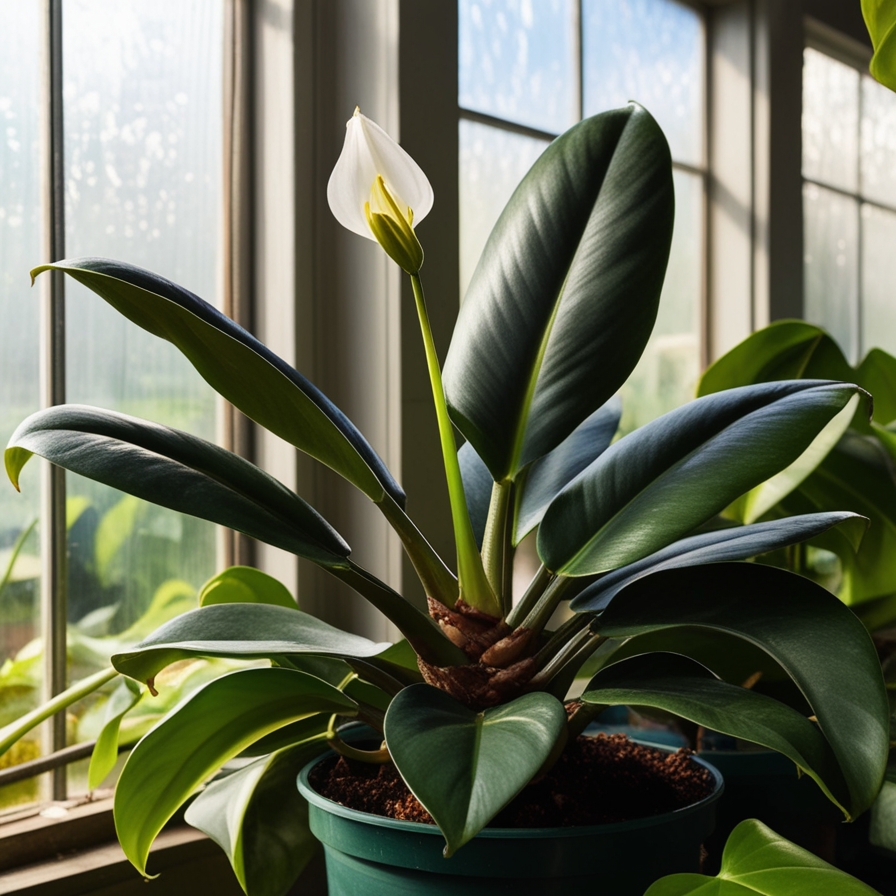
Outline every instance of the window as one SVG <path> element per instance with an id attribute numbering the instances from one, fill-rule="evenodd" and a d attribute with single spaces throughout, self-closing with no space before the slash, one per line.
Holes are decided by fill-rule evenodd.
<path id="1" fill-rule="evenodd" d="M 889 272 L 896 227 L 896 96 L 866 74 L 868 56 L 839 53 L 835 56 L 822 44 L 813 44 L 804 49 L 803 144 L 805 279 L 805 318 L 828 329 L 854 364 L 873 346 L 896 352 L 896 319 Z"/>
<path id="2" fill-rule="evenodd" d="M 655 115 L 669 140 L 673 156 L 676 208 L 674 240 L 658 320 L 645 355 L 623 391 L 624 428 L 632 429 L 690 398 L 704 357 L 703 328 L 707 171 L 705 146 L 706 68 L 706 28 L 700 10 L 673 0 L 625 0 L 610 4 L 600 0 L 533 2 L 529 0 L 459 0 L 459 43 L 461 288 L 465 290 L 491 227 L 518 182 L 551 139 L 581 118 L 637 100 Z"/>
<path id="3" fill-rule="evenodd" d="M 221 305 L 223 254 L 223 67 L 224 1 L 69 0 L 47 4 L 31 0 L 0 0 L 0 119 L 4 130 L 0 149 L 0 305 L 6 323 L 0 335 L 0 420 L 4 444 L 18 423 L 43 403 L 66 401 L 94 405 L 144 417 L 215 439 L 221 417 L 215 396 L 175 348 L 139 330 L 78 284 L 43 274 L 29 292 L 27 271 L 47 259 L 93 255 L 117 258 L 156 271 Z M 130 631 L 151 610 L 155 625 L 195 599 L 197 587 L 216 570 L 216 535 L 212 525 L 160 509 L 75 476 L 41 471 L 42 461 L 33 461 L 24 471 L 21 496 L 6 486 L 0 492 L 0 727 L 40 700 L 42 686 L 54 692 L 106 664 L 114 635 Z M 96 736 L 102 721 L 96 701 L 75 707 L 55 728 L 52 744 L 25 740 L 0 761 L 5 765 Z M 55 798 L 85 790 L 83 763 L 55 773 Z M 36 780 L 0 789 L 0 808 L 38 796 Z M 37 638 L 47 633 L 46 662 Z M 56 32 L 43 20 L 50 7 Z M 42 80 L 47 70 L 61 75 Z"/>

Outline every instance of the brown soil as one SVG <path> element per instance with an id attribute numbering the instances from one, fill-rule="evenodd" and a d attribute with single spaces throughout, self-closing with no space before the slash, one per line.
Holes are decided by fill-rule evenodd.
<path id="1" fill-rule="evenodd" d="M 713 788 L 713 778 L 709 771 L 690 760 L 688 752 L 669 753 L 633 743 L 621 734 L 579 738 L 567 748 L 550 773 L 540 781 L 526 787 L 493 821 L 490 826 L 515 828 L 580 826 L 621 821 L 659 814 L 689 805 L 709 795 Z M 318 764 L 310 776 L 311 784 L 319 793 L 347 807 L 392 818 L 432 823 L 432 818 L 406 786 L 392 763 L 373 765 L 341 757 Z"/>

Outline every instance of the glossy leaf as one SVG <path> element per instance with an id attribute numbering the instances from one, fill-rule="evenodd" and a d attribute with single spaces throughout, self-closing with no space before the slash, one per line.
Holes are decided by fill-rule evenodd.
<path id="1" fill-rule="evenodd" d="M 374 657 L 388 646 L 337 629 L 301 611 L 261 604 L 222 604 L 200 608 L 181 615 L 162 626 L 131 650 L 114 655 L 111 661 L 118 671 L 142 682 L 153 679 L 158 672 L 172 662 L 196 656 L 226 657 L 242 659 L 262 658 L 275 659 L 279 656 L 305 655 Z"/>
<path id="2" fill-rule="evenodd" d="M 669 252 L 674 206 L 669 149 L 658 125 L 643 108 L 634 104 L 589 118 L 569 130 L 547 148 L 518 187 L 491 233 L 463 303 L 445 365 L 444 384 L 454 422 L 478 453 L 497 481 L 515 477 L 525 465 L 549 452 L 618 390 L 638 361 L 654 324 Z"/>
<path id="3" fill-rule="evenodd" d="M 845 791 L 845 783 L 830 746 L 818 728 L 803 715 L 776 699 L 718 679 L 709 669 L 688 657 L 672 653 L 647 653 L 617 662 L 600 671 L 587 686 L 581 699 L 588 703 L 650 707 L 675 714 L 710 729 L 755 743 L 784 754 L 815 780 L 832 800 L 839 801 L 831 789 L 842 795 Z"/>
<path id="4" fill-rule="evenodd" d="M 93 790 L 99 787 L 114 767 L 118 757 L 119 733 L 122 719 L 140 700 L 144 692 L 130 679 L 124 678 L 110 696 L 105 706 L 104 723 L 91 755 L 88 773 L 88 789 Z"/>
<path id="5" fill-rule="evenodd" d="M 386 715 L 385 735 L 390 754 L 407 785 L 436 821 L 446 840 L 445 855 L 450 856 L 477 833 L 532 779 L 565 729 L 566 715 L 563 704 L 542 691 L 528 694 L 502 705 L 475 713 L 444 692 L 423 683 L 406 688 L 394 698 Z"/>
<path id="6" fill-rule="evenodd" d="M 467 442 L 458 450 L 458 460 L 463 483 L 464 493 L 477 546 L 481 549 L 488 516 L 491 497 L 494 481 L 489 471 L 471 444 Z"/>
<path id="7" fill-rule="evenodd" d="M 599 573 L 638 561 L 685 536 L 726 507 L 734 499 L 793 463 L 809 446 L 821 430 L 856 396 L 858 389 L 848 384 L 800 380 L 736 388 L 700 398 L 672 411 L 614 443 L 562 491 L 550 505 L 538 530 L 538 552 L 545 565 L 554 572 L 577 576 Z"/>
<path id="8" fill-rule="evenodd" d="M 532 464 L 526 474 L 521 496 L 517 503 L 514 540 L 516 545 L 540 523 L 549 504 L 564 487 L 602 453 L 610 445 L 618 428 L 621 412 L 621 403 L 618 398 L 613 398 L 596 411 L 581 424 L 555 449 Z"/>
<path id="9" fill-rule="evenodd" d="M 803 894 L 814 896 L 879 896 L 876 890 L 820 859 L 804 849 L 786 840 L 755 818 L 739 822 L 730 835 L 724 849 L 720 873 L 715 878 L 693 873 L 673 874 L 654 882 L 644 896 L 797 896 Z"/>
<path id="10" fill-rule="evenodd" d="M 582 590 L 569 604 L 574 612 L 597 612 L 605 608 L 618 592 L 634 581 L 661 570 L 719 562 L 744 560 L 809 539 L 835 526 L 843 530 L 846 542 L 856 551 L 868 526 L 867 518 L 848 512 L 830 512 L 796 516 L 745 526 L 735 526 L 704 533 L 683 539 L 641 560 L 610 572 Z"/>
<path id="11" fill-rule="evenodd" d="M 882 425 L 886 425 L 896 419 L 896 357 L 878 348 L 872 348 L 857 368 L 854 381 L 872 395 L 874 400 L 873 417 L 874 421 Z"/>
<path id="12" fill-rule="evenodd" d="M 26 461 L 35 453 L 71 471 L 165 507 L 218 523 L 328 567 L 346 566 L 350 549 L 336 531 L 309 505 L 274 478 L 237 455 L 190 434 L 114 412 L 78 405 L 63 405 L 30 415 L 14 432 L 5 453 L 6 471 L 15 485 Z"/>
<path id="13" fill-rule="evenodd" d="M 155 274 L 131 265 L 102 258 L 80 258 L 39 266 L 32 271 L 32 278 L 46 270 L 62 270 L 97 294 L 128 319 L 149 332 L 174 344 L 213 388 L 257 423 L 335 470 L 377 502 L 387 493 L 402 507 L 406 496 L 358 429 L 319 389 L 245 330 L 193 293 Z"/>
<path id="14" fill-rule="evenodd" d="M 263 757 L 224 778 L 212 782 L 188 807 L 185 816 L 187 822 L 205 833 L 224 850 L 239 882 L 248 896 L 283 896 L 320 847 L 309 828 L 307 804 L 294 785 L 297 775 L 306 764 L 327 749 L 325 736 L 321 735 L 306 742 Z"/>
<path id="15" fill-rule="evenodd" d="M 200 591 L 199 600 L 200 606 L 227 603 L 261 603 L 294 609 L 298 608 L 295 600 L 287 588 L 277 579 L 255 568 L 244 566 L 232 566 L 207 581 Z"/>
<path id="16" fill-rule="evenodd" d="M 870 66 L 871 74 L 879 81 L 892 90 L 896 90 L 896 34 L 896 10 L 889 0 L 862 0 L 862 11 L 874 51 Z"/>
<path id="17" fill-rule="evenodd" d="M 285 725 L 318 713 L 354 715 L 356 704 L 336 689 L 317 678 L 300 672 L 277 668 L 256 668 L 238 671 L 212 681 L 171 712 L 134 747 L 121 774 L 115 793 L 114 814 L 117 834 L 126 856 L 142 874 L 146 875 L 146 862 L 151 844 L 166 822 L 205 779 L 255 740 Z"/>
<path id="18" fill-rule="evenodd" d="M 828 781 L 839 803 L 855 818 L 874 801 L 883 777 L 889 745 L 888 706 L 879 661 L 867 631 L 851 611 L 829 592 L 807 579 L 776 568 L 754 564 L 715 564 L 661 571 L 634 582 L 618 594 L 592 626 L 606 637 L 620 638 L 684 626 L 722 631 L 744 639 L 766 651 L 790 676 L 808 702 L 837 759 L 849 792 L 839 794 Z"/>

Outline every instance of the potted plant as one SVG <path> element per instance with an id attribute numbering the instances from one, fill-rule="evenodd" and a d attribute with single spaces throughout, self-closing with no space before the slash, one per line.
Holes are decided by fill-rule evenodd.
<path id="1" fill-rule="evenodd" d="M 91 258 L 47 264 L 85 284 L 138 325 L 175 344 L 214 388 L 249 417 L 342 475 L 373 501 L 399 535 L 427 594 L 427 613 L 354 562 L 342 537 L 300 497 L 247 461 L 189 434 L 96 408 L 61 406 L 32 415 L 14 432 L 4 457 L 12 481 L 33 454 L 151 501 L 217 522 L 309 559 L 352 587 L 396 624 L 404 639 L 391 647 L 334 628 L 299 611 L 285 589 L 256 570 L 226 570 L 204 590 L 201 608 L 182 614 L 112 660 L 113 667 L 0 733 L 0 750 L 29 727 L 117 672 L 157 693 L 169 664 L 199 656 L 268 662 L 215 678 L 168 714 L 132 750 L 117 785 L 114 814 L 121 845 L 142 874 L 154 836 L 204 782 L 233 757 L 259 757 L 206 789 L 191 805 L 187 817 L 223 845 L 244 888 L 250 893 L 283 893 L 312 850 L 292 781 L 301 766 L 326 748 L 374 763 L 389 758 L 442 833 L 409 851 L 472 886 L 467 858 L 495 882 L 512 874 L 481 855 L 499 835 L 483 829 L 506 805 L 549 769 L 603 707 L 618 704 L 652 705 L 783 752 L 850 818 L 865 810 L 880 788 L 888 745 L 887 702 L 877 658 L 866 631 L 842 603 L 811 581 L 778 569 L 740 561 L 834 528 L 856 541 L 865 521 L 848 511 L 811 514 L 715 531 L 700 530 L 733 500 L 772 477 L 792 483 L 820 433 L 839 430 L 868 397 L 857 385 L 798 379 L 735 389 L 695 401 L 610 444 L 619 418 L 612 397 L 635 366 L 653 327 L 671 240 L 674 195 L 666 140 L 648 112 L 632 103 L 575 125 L 548 148 L 514 194 L 489 239 L 459 316 L 443 374 L 435 353 L 420 277 L 423 252 L 413 228 L 433 205 L 426 176 L 384 132 L 356 111 L 327 191 L 332 210 L 343 225 L 378 242 L 412 279 L 437 417 L 456 543 L 456 575 L 414 526 L 399 485 L 355 426 L 303 376 L 216 310 L 177 284 L 123 263 Z M 748 645 L 783 672 L 799 700 L 775 700 L 725 680 L 689 655 L 700 631 Z M 673 866 L 651 866 L 642 848 L 614 879 L 608 865 L 597 872 L 615 894 L 636 893 Z M 535 529 L 542 567 L 515 603 L 509 585 L 514 546 Z M 703 817 L 689 846 L 667 833 L 680 870 L 694 869 L 710 820 Z M 541 852 L 524 831 L 525 875 L 554 877 L 543 856 L 571 855 L 555 845 Z M 383 737 L 368 751 L 342 737 L 337 719 L 361 720 Z M 93 759 L 105 768 L 130 699 L 124 694 Z M 567 694 L 584 662 L 600 654 L 603 666 L 574 701 Z M 593 888 L 592 870 L 570 861 L 568 892 Z M 611 663 L 614 650 L 651 640 L 660 647 Z M 572 617 L 550 631 L 553 612 L 571 596 Z M 369 859 L 330 853 L 335 863 L 371 868 Z M 454 426 L 468 442 L 457 452 Z"/>

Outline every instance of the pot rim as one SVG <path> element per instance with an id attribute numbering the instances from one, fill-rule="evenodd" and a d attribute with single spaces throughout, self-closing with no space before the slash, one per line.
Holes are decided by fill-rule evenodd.
<path id="1" fill-rule="evenodd" d="M 523 839 L 568 838 L 629 831 L 660 825 L 701 812 L 707 805 L 720 799 L 724 790 L 724 782 L 722 774 L 715 766 L 695 755 L 691 755 L 690 759 L 710 772 L 715 782 L 712 792 L 697 802 L 671 811 L 626 821 L 583 826 L 527 828 L 483 828 L 476 836 L 481 838 L 504 839 Z M 298 791 L 307 801 L 325 812 L 361 823 L 419 834 L 442 837 L 441 829 L 436 824 L 396 819 L 346 807 L 320 794 L 311 786 L 308 777 L 312 769 L 319 763 L 337 754 L 331 750 L 312 760 L 302 769 L 297 778 Z"/>

